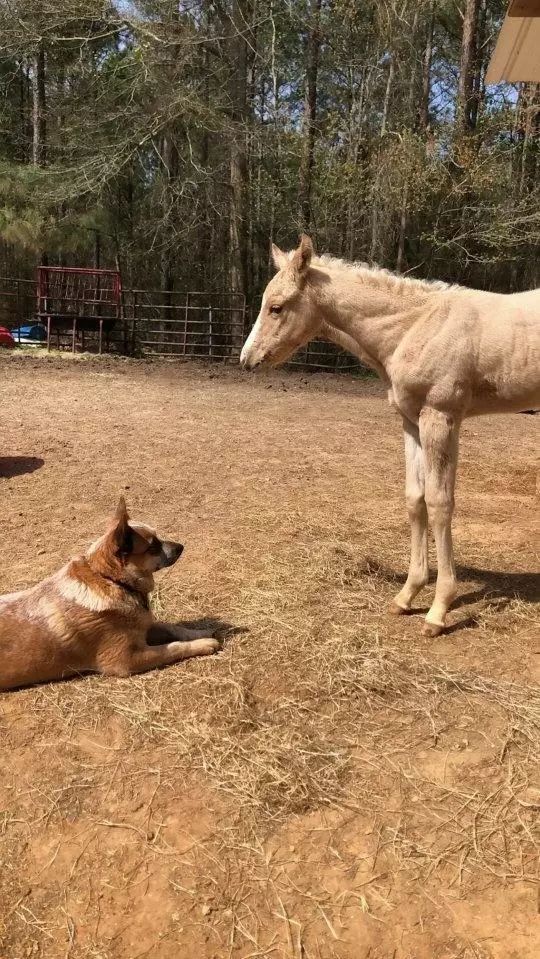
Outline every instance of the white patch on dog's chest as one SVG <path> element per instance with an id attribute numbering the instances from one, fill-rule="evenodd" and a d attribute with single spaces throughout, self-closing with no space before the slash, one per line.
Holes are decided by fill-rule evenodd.
<path id="1" fill-rule="evenodd" d="M 67 600 L 90 611 L 97 612 L 102 612 L 112 608 L 116 605 L 113 600 L 104 597 L 96 592 L 80 581 L 63 571 L 56 581 L 56 586 L 60 595 Z"/>

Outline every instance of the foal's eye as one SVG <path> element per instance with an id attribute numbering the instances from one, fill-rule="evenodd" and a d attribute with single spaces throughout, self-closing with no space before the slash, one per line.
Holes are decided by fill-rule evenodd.
<path id="1" fill-rule="evenodd" d="M 282 310 L 282 306 L 277 305 L 273 305 L 275 306 L 270 307 L 270 313 L 276 315 L 278 315 Z"/>

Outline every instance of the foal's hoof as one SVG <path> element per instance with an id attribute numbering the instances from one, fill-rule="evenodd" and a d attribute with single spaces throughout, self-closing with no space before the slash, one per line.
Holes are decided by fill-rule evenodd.
<path id="1" fill-rule="evenodd" d="M 405 608 L 401 606 L 395 602 L 392 602 L 388 609 L 389 614 L 395 616 L 409 615 L 411 612 L 411 608 Z"/>
<path id="2" fill-rule="evenodd" d="M 432 638 L 434 638 L 442 634 L 445 627 L 438 624 L 434 624 L 426 622 L 423 627 L 422 631 L 422 635 Z"/>

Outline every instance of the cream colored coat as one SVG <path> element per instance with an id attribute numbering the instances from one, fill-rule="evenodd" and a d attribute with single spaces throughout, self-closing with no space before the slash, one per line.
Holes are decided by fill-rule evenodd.
<path id="1" fill-rule="evenodd" d="M 317 336 L 326 336 L 372 366 L 387 385 L 390 403 L 402 415 L 406 460 L 406 500 L 411 526 L 411 557 L 407 581 L 394 600 L 394 613 L 408 612 L 415 597 L 428 580 L 428 517 L 433 530 L 437 552 L 438 572 L 435 599 L 427 615 L 425 632 L 434 636 L 444 628 L 448 610 L 457 592 L 451 533 L 460 425 L 465 417 L 488 413 L 509 412 L 540 407 L 540 290 L 510 295 L 490 293 L 434 282 L 411 279 L 326 256 L 315 257 L 310 238 L 303 236 L 297 249 L 288 254 L 272 247 L 277 273 L 265 290 L 259 315 L 241 353 L 241 364 L 250 369 L 264 362 L 276 364 L 286 361 L 295 351 Z"/>

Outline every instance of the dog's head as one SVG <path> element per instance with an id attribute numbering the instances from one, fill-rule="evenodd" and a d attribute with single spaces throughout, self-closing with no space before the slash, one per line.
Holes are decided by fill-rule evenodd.
<path id="1" fill-rule="evenodd" d="M 159 570 L 173 565 L 180 557 L 184 548 L 182 544 L 167 540 L 162 540 L 152 528 L 142 523 L 131 521 L 126 506 L 123 495 L 120 500 L 108 531 L 90 550 L 90 555 L 103 571 L 104 564 L 113 569 L 120 580 L 127 580 L 148 591 L 153 588 L 153 574 Z"/>

